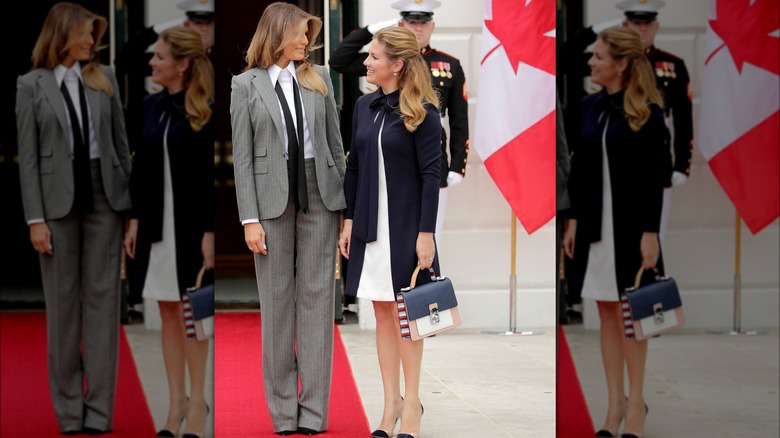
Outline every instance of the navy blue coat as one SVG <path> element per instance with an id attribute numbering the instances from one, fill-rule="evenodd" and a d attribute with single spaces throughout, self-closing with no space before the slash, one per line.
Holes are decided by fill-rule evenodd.
<path id="1" fill-rule="evenodd" d="M 140 143 L 136 145 L 130 187 L 133 207 L 130 216 L 139 220 L 136 248 L 136 256 L 130 278 L 130 289 L 141 296 L 148 268 L 151 244 L 162 239 L 164 186 L 163 135 L 169 113 L 171 119 L 167 137 L 168 154 L 172 182 L 177 274 L 180 293 L 193 286 L 198 272 L 203 264 L 201 244 L 204 232 L 214 232 L 214 121 L 213 116 L 199 132 L 195 132 L 190 125 L 184 106 L 184 91 L 171 95 L 165 90 L 144 98 L 144 120 Z M 204 284 L 211 281 L 204 279 Z"/>
<path id="2" fill-rule="evenodd" d="M 584 280 L 590 244 L 601 240 L 603 188 L 602 137 L 606 123 L 606 147 L 611 187 L 616 276 L 619 292 L 633 285 L 636 274 L 642 263 L 640 244 L 643 232 L 659 232 L 664 187 L 672 170 L 669 143 L 669 133 L 665 123 L 663 110 L 657 105 L 650 104 L 651 116 L 637 133 L 631 130 L 623 108 L 623 91 L 610 95 L 603 91 L 583 98 L 581 133 L 572 158 L 569 191 L 571 206 L 571 217 L 577 219 L 576 240 L 568 286 L 578 295 Z M 663 274 L 663 261 L 660 255 L 657 266 Z"/>
<path id="3" fill-rule="evenodd" d="M 372 178 L 378 178 L 377 174 L 371 172 L 367 157 L 369 144 L 377 144 L 369 139 L 375 116 L 385 104 L 387 112 L 381 137 L 388 196 L 389 226 L 391 253 L 391 267 L 394 292 L 409 285 L 410 277 L 417 264 L 416 245 L 418 232 L 435 232 L 438 204 L 441 154 L 440 142 L 441 124 L 438 110 L 434 105 L 426 104 L 427 116 L 414 132 L 408 132 L 398 111 L 399 90 L 385 96 L 381 88 L 374 93 L 362 96 L 357 100 L 353 116 L 353 130 L 351 148 L 348 157 L 344 185 L 347 207 L 344 218 L 353 220 L 349 265 L 346 282 L 345 294 L 356 296 L 363 265 L 363 260 L 368 232 L 369 184 Z M 438 253 L 433 262 L 434 271 L 439 275 Z M 424 282 L 425 275 L 420 275 L 420 282 Z"/>

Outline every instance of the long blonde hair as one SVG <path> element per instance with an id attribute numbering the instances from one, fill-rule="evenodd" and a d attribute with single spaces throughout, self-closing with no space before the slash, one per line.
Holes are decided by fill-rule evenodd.
<path id="1" fill-rule="evenodd" d="M 113 88 L 109 79 L 100 69 L 97 53 L 106 46 L 99 46 L 107 28 L 107 22 L 105 18 L 90 11 L 80 5 L 68 2 L 61 2 L 54 5 L 48 13 L 32 53 L 32 69 L 42 68 L 53 69 L 64 61 L 72 45 L 79 41 L 86 32 L 90 23 L 93 24 L 92 36 L 95 43 L 91 49 L 90 60 L 81 62 L 82 76 L 85 84 L 90 88 L 101 91 L 111 96 L 113 95 Z"/>
<path id="2" fill-rule="evenodd" d="M 210 104 L 213 100 L 214 92 L 214 76 L 212 64 L 206 54 L 206 50 L 201 36 L 198 32 L 191 28 L 180 26 L 165 29 L 160 35 L 159 40 L 169 44 L 171 56 L 178 61 L 189 60 L 189 68 L 184 72 L 185 102 L 185 109 L 189 117 L 190 124 L 193 130 L 197 132 L 208 122 L 212 114 Z"/>
<path id="3" fill-rule="evenodd" d="M 262 69 L 266 69 L 275 63 L 281 56 L 285 47 L 293 42 L 298 30 L 305 25 L 308 43 L 304 50 L 304 60 L 296 62 L 296 75 L 299 83 L 305 88 L 319 92 L 325 97 L 327 93 L 327 86 L 321 77 L 314 69 L 308 58 L 311 52 L 323 46 L 315 41 L 322 27 L 321 19 L 306 12 L 294 5 L 283 2 L 276 2 L 267 6 L 260 19 L 246 54 L 247 65 L 244 71 L 257 67 Z"/>
<path id="4" fill-rule="evenodd" d="M 392 64 L 399 60 L 404 63 L 398 74 L 398 83 L 400 91 L 399 102 L 401 114 L 406 128 L 409 132 L 414 132 L 424 119 L 426 115 L 424 103 L 429 103 L 438 108 L 439 97 L 432 86 L 428 68 L 420 53 L 420 49 L 414 34 L 407 29 L 399 27 L 386 27 L 376 33 L 374 39 L 382 45 L 389 62 Z"/>
<path id="5" fill-rule="evenodd" d="M 639 35 L 632 29 L 625 27 L 612 27 L 604 30 L 599 34 L 599 39 L 607 45 L 610 55 L 616 63 L 624 59 L 627 61 L 627 67 L 622 75 L 621 86 L 625 90 L 624 99 L 624 106 L 631 129 L 636 132 L 650 117 L 649 103 L 651 102 L 663 107 L 663 99 L 657 87 L 651 66 L 644 52 Z"/>

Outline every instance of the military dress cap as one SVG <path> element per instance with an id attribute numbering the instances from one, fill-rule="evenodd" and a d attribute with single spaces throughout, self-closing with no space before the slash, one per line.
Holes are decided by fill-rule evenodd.
<path id="1" fill-rule="evenodd" d="M 659 9 L 665 6 L 666 2 L 662 0 L 622 0 L 617 2 L 616 7 L 623 10 L 625 15 L 628 20 L 636 22 L 651 22 L 656 19 Z"/>
<path id="2" fill-rule="evenodd" d="M 210 21 L 214 20 L 214 0 L 183 0 L 176 4 L 177 8 L 184 10 L 188 18 L 192 20 L 199 20 Z"/>
<path id="3" fill-rule="evenodd" d="M 433 17 L 433 10 L 441 5 L 441 2 L 436 0 L 398 0 L 391 4 L 391 7 L 400 11 L 401 16 L 404 20 L 425 22 L 432 21 Z"/>

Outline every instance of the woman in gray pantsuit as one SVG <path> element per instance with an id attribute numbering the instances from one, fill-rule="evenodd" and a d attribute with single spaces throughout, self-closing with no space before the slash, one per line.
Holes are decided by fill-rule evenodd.
<path id="1" fill-rule="evenodd" d="M 123 214 L 131 205 L 128 183 L 131 166 L 117 81 L 111 69 L 98 63 L 97 53 L 108 22 L 79 5 L 65 2 L 53 5 L 44 23 L 33 52 L 33 69 L 17 81 L 16 114 L 23 205 L 33 247 L 39 254 L 46 306 L 49 380 L 52 401 L 60 430 L 63 434 L 104 433 L 112 429 L 117 372 L 119 322 L 120 266 Z"/>
<path id="2" fill-rule="evenodd" d="M 233 132 L 234 167 L 239 214 L 248 247 L 254 254 L 258 289 L 260 297 L 263 352 L 262 367 L 266 398 L 275 432 L 282 435 L 319 433 L 327 428 L 332 362 L 334 309 L 335 261 L 341 212 L 346 206 L 342 188 L 345 163 L 335 99 L 327 70 L 308 61 L 310 51 L 319 47 L 315 41 L 322 25 L 321 20 L 288 3 L 278 2 L 268 6 L 262 15 L 246 55 L 247 67 L 243 73 L 233 78 L 230 109 Z"/>

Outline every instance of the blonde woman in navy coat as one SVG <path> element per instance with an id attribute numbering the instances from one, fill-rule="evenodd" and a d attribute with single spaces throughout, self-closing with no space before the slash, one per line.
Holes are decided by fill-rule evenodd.
<path id="1" fill-rule="evenodd" d="M 596 437 L 617 437 L 620 424 L 625 418 L 624 438 L 642 438 L 647 410 L 644 398 L 644 381 L 648 342 L 625 338 L 619 292 L 633 285 L 638 268 L 663 270 L 662 254 L 658 236 L 664 187 L 672 169 L 668 142 L 669 134 L 664 121 L 661 96 L 657 89 L 651 67 L 643 51 L 639 35 L 628 27 L 614 27 L 601 31 L 589 63 L 592 81 L 604 89 L 583 99 L 581 133 L 572 161 L 569 185 L 571 213 L 563 243 L 567 256 L 573 257 L 569 285 L 572 290 L 582 290 L 582 296 L 596 300 L 600 322 L 601 349 L 609 400 L 607 416 Z M 624 367 L 628 372 L 628 392 L 624 392 Z"/>
<path id="2" fill-rule="evenodd" d="M 205 394 L 209 341 L 188 338 L 183 319 L 182 297 L 187 288 L 193 287 L 200 268 L 207 269 L 209 281 L 204 279 L 202 285 L 213 281 L 214 255 L 214 172 L 213 69 L 201 37 L 194 29 L 176 25 L 161 32 L 151 60 L 152 80 L 164 89 L 148 96 L 143 101 L 143 129 L 139 136 L 143 140 L 136 148 L 131 185 L 133 205 L 125 241 L 127 255 L 136 260 L 129 285 L 145 298 L 156 300 L 160 311 L 162 350 L 169 393 L 169 408 L 165 426 L 158 432 L 157 437 L 177 437 L 182 424 L 186 420 L 185 438 L 195 438 L 203 435 L 209 409 Z M 189 395 L 184 381 L 189 376 Z"/>
<path id="3" fill-rule="evenodd" d="M 441 150 L 441 123 L 437 108 L 438 98 L 431 86 L 428 67 L 421 56 L 414 34 L 404 28 L 385 28 L 375 35 L 365 62 L 368 81 L 378 87 L 375 93 L 359 97 L 353 119 L 353 138 L 345 178 L 345 194 L 347 201 L 344 226 L 339 242 L 342 254 L 350 261 L 345 293 L 372 300 L 376 319 L 376 341 L 384 392 L 384 412 L 378 428 L 372 433 L 372 437 L 390 437 L 400 417 L 399 438 L 411 438 L 418 435 L 423 408 L 418 394 L 424 341 L 401 340 L 395 292 L 409 284 L 411 274 L 418 264 L 423 268 L 433 267 L 439 273 L 434 236 L 438 204 Z M 399 365 L 403 368 L 405 395 L 401 397 Z"/>

